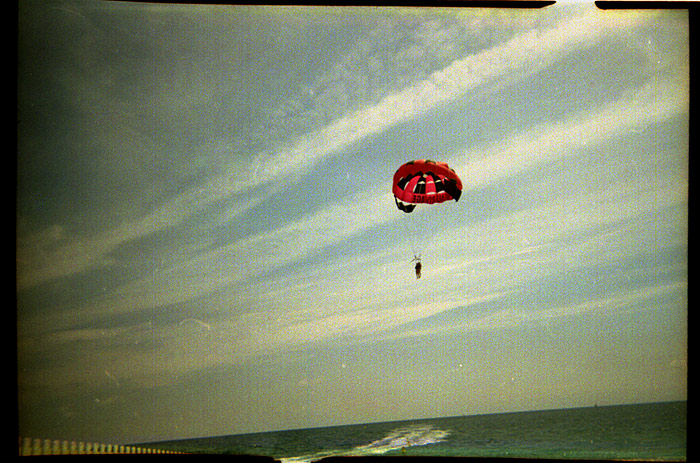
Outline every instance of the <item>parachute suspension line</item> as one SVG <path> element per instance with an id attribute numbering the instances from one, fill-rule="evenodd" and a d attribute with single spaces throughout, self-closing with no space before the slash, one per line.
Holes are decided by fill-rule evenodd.
<path id="1" fill-rule="evenodd" d="M 417 219 L 420 212 L 419 208 L 411 214 L 402 215 L 402 216 L 399 220 L 401 232 L 400 241 L 403 243 L 402 248 L 407 255 L 412 258 L 423 252 L 421 237 L 422 232 Z"/>
<path id="2" fill-rule="evenodd" d="M 425 208 L 417 207 L 415 211 L 410 216 L 402 217 L 401 222 L 402 222 L 404 241 L 406 244 L 406 251 L 411 253 L 410 258 L 423 257 L 429 248 L 432 236 L 431 215 L 431 211 Z"/>
<path id="3" fill-rule="evenodd" d="M 415 255 L 426 255 L 432 247 L 434 237 L 434 231 L 436 215 L 440 213 L 440 209 L 430 208 L 432 207 L 423 207 L 416 215 L 414 222 L 415 235 L 415 241 L 414 248 Z"/>

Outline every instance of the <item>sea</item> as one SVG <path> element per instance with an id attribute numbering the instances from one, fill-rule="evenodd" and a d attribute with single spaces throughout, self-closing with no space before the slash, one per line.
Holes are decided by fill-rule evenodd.
<path id="1" fill-rule="evenodd" d="M 175 450 L 190 453 L 251 455 L 268 456 L 285 463 L 313 462 L 331 457 L 375 457 L 379 456 L 550 459 L 673 461 L 686 461 L 687 423 L 687 401 L 608 406 L 436 418 L 257 433 L 149 443 L 148 447 Z"/>

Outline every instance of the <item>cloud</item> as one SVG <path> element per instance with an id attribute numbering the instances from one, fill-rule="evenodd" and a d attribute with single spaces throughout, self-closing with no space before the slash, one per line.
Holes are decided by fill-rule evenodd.
<path id="1" fill-rule="evenodd" d="M 635 290 L 623 289 L 610 294 L 586 298 L 584 301 L 568 305 L 559 305 L 549 308 L 533 310 L 529 307 L 522 307 L 505 300 L 506 293 L 495 293 L 458 304 L 429 305 L 434 310 L 426 310 L 423 306 L 420 311 L 423 316 L 405 319 L 406 310 L 392 310 L 392 320 L 399 320 L 406 323 L 388 323 L 379 328 L 375 326 L 368 326 L 363 338 L 375 341 L 382 341 L 422 337 L 432 337 L 447 333 L 461 333 L 491 331 L 515 328 L 536 324 L 545 324 L 560 319 L 590 314 L 607 315 L 612 313 L 619 314 L 626 311 L 642 311 L 657 308 L 659 299 L 670 296 L 682 297 L 687 290 L 686 282 L 675 282 L 646 286 Z M 411 322 L 422 318 L 429 319 L 432 315 L 457 309 L 463 312 L 471 306 L 498 300 L 500 307 L 487 311 L 476 311 L 465 321 L 435 322 L 423 327 L 411 327 Z M 320 336 L 327 336 L 330 331 Z"/>
<path id="2" fill-rule="evenodd" d="M 547 30 L 528 32 L 490 49 L 456 61 L 421 81 L 383 99 L 379 103 L 341 118 L 316 131 L 303 135 L 276 151 L 259 154 L 249 169 L 236 162 L 223 169 L 221 173 L 165 202 L 141 218 L 129 221 L 88 239 L 59 241 L 45 241 L 42 234 L 34 234 L 20 237 L 18 245 L 18 289 L 26 289 L 61 277 L 74 275 L 109 262 L 109 255 L 122 245 L 181 223 L 210 205 L 225 199 L 245 201 L 236 214 L 241 214 L 259 202 L 261 195 L 259 188 L 264 185 L 272 186 L 266 194 L 273 194 L 275 183 L 285 179 L 297 177 L 315 167 L 319 161 L 371 135 L 379 133 L 396 124 L 411 119 L 478 87 L 504 79 L 524 78 L 542 69 L 553 61 L 569 53 L 572 47 L 585 45 L 609 32 L 632 26 L 636 20 L 626 20 L 624 24 L 613 21 L 602 21 L 597 13 L 588 13 Z M 44 253 L 36 253 L 36 249 L 44 249 Z"/>
<path id="3" fill-rule="evenodd" d="M 687 205 L 688 191 L 687 178 L 672 169 L 662 171 L 664 159 L 651 155 L 637 161 L 637 172 L 656 172 L 654 177 L 627 177 L 614 170 L 606 172 L 612 179 L 598 183 L 591 177 L 588 191 L 566 188 L 567 175 L 590 175 L 599 172 L 575 167 L 556 182 L 562 183 L 558 192 L 529 208 L 443 232 L 435 237 L 431 253 L 442 256 L 455 255 L 459 258 L 431 262 L 431 289 L 422 288 L 422 293 L 439 294 L 440 298 L 426 303 L 414 312 L 404 308 L 411 295 L 402 291 L 400 282 L 394 277 L 390 288 L 375 279 L 371 285 L 362 286 L 361 278 L 353 278 L 349 266 L 334 269 L 339 287 L 346 285 L 353 290 L 354 310 L 340 304 L 344 313 L 323 314 L 324 301 L 318 305 L 318 312 L 300 327 L 299 332 L 317 333 L 317 338 L 351 335 L 370 336 L 377 331 L 391 330 L 397 320 L 408 321 L 427 317 L 459 305 L 459 300 L 449 300 L 451 294 L 464 295 L 464 282 L 467 277 L 472 294 L 502 295 L 531 285 L 567 269 L 574 271 L 588 267 L 596 267 L 637 257 L 648 252 L 683 244 L 687 238 L 683 215 L 672 212 Z M 633 129 L 646 127 L 684 113 L 687 109 L 686 90 L 675 83 L 664 82 L 652 92 L 648 84 L 602 108 L 578 114 L 563 123 L 549 124 L 509 138 L 498 144 L 499 152 L 478 165 L 468 164 L 463 167 L 481 188 L 563 156 L 573 157 L 583 155 L 579 149 L 592 149 Z M 564 309 L 538 313 L 536 320 L 547 318 L 558 310 L 561 316 L 579 314 L 602 304 L 613 310 L 623 299 L 626 303 L 639 302 L 637 290 L 612 296 L 605 295 Z M 532 318 L 517 308 L 491 315 L 479 323 L 471 323 L 470 329 L 499 326 Z M 390 309 L 364 306 L 365 295 L 371 292 L 377 300 L 393 301 Z M 372 275 L 386 260 L 374 261 L 373 271 L 359 270 L 360 275 Z M 528 144 L 538 144 L 539 149 L 528 150 Z M 516 155 L 522 152 L 529 154 L 520 158 Z M 469 237 L 459 241 L 454 237 Z M 395 269 L 399 263 L 391 262 Z"/>
<path id="4" fill-rule="evenodd" d="M 417 290 L 408 271 L 406 281 L 382 277 L 383 268 L 398 268 L 399 245 L 354 258 L 345 258 L 259 283 L 255 278 L 347 241 L 376 226 L 399 220 L 388 192 L 380 197 L 373 191 L 364 191 L 279 226 L 216 248 L 189 254 L 186 259 L 127 284 L 76 309 L 42 318 L 41 327 L 67 327 L 84 320 L 86 310 L 94 316 L 150 310 L 205 297 L 221 289 L 255 288 L 259 300 L 274 310 L 270 313 L 252 314 L 235 312 L 215 322 L 205 319 L 209 339 L 183 332 L 192 353 L 187 359 L 167 360 L 167 351 L 175 346 L 175 334 L 196 324 L 181 322 L 174 331 L 158 331 L 163 344 L 153 352 L 136 353 L 129 365 L 137 365 L 141 356 L 163 355 L 163 367 L 181 371 L 266 352 L 295 349 L 308 344 L 341 337 L 377 338 L 404 323 L 430 317 L 458 306 L 502 297 L 531 278 L 533 268 L 543 269 L 558 256 L 555 244 L 584 226 L 601 228 L 687 200 L 687 185 L 670 183 L 665 190 L 640 192 L 622 179 L 606 192 L 616 201 L 608 205 L 596 191 L 485 221 L 438 235 L 435 243 L 451 243 L 450 236 L 462 235 L 492 246 L 460 244 L 462 259 L 435 262 L 430 269 L 434 278 L 428 291 L 441 296 L 429 302 L 410 303 Z M 233 197 L 240 199 L 227 211 L 225 221 L 239 217 L 266 198 L 257 188 L 277 178 L 298 175 L 319 160 L 367 136 L 418 115 L 473 89 L 526 68 L 535 73 L 545 54 L 554 60 L 601 33 L 593 19 L 583 16 L 540 34 L 525 34 L 491 50 L 458 61 L 418 83 L 297 140 L 280 151 L 260 158 L 253 179 L 244 183 L 228 169 L 166 202 L 144 217 L 110 229 L 89 240 L 74 241 L 58 226 L 26 239 L 27 246 L 20 249 L 19 289 L 109 263 L 109 255 L 122 245 L 183 222 L 212 203 Z M 687 81 L 662 76 L 606 105 L 575 114 L 566 121 L 544 124 L 457 156 L 450 163 L 470 178 L 466 188 L 483 188 L 559 158 L 576 156 L 580 150 L 688 111 Z M 85 328 L 57 332 L 50 342 L 99 342 L 106 338 L 152 338 L 154 327 L 133 333 L 122 327 L 108 331 Z M 620 233 L 612 244 L 601 246 L 600 238 L 575 242 L 566 249 L 570 257 L 610 254 L 626 235 Z M 503 311 L 470 325 L 470 329 L 493 327 L 528 315 Z M 218 339 L 226 355 L 208 356 L 206 340 Z M 446 275 L 470 276 L 470 295 L 463 295 L 463 278 L 439 278 Z M 535 64 L 530 49 L 542 40 L 546 37 Z M 638 243 L 634 238 L 617 251 L 622 256 Z M 123 376 L 130 374 L 108 363 L 102 367 Z M 498 229 L 499 240 L 484 240 Z M 285 306 L 279 303 L 280 290 L 285 293 Z M 437 244 L 436 253 L 449 254 Z M 389 192 L 389 181 L 379 189 Z M 324 283 L 314 282 L 315 273 Z M 391 299 L 392 306 L 380 306 Z"/>
<path id="5" fill-rule="evenodd" d="M 359 192 L 352 196 L 269 231 L 262 232 L 214 249 L 188 256 L 188 259 L 129 283 L 100 298 L 61 316 L 63 323 L 82 319 L 83 310 L 89 309 L 94 314 L 132 312 L 166 306 L 200 298 L 222 289 L 252 284 L 255 278 L 346 241 L 376 226 L 399 220 L 388 192 L 378 198 L 374 190 Z M 687 200 L 687 183 L 671 181 L 642 190 L 622 177 L 607 187 L 605 191 L 571 192 L 567 199 L 553 198 L 541 206 L 477 224 L 470 223 L 460 230 L 450 230 L 435 237 L 435 243 L 451 243 L 454 236 L 484 237 L 499 229 L 499 240 L 476 239 L 480 243 L 492 243 L 492 246 L 462 249 L 465 255 L 473 257 L 454 263 L 441 263 L 430 268 L 438 274 L 471 271 L 475 266 L 496 265 L 504 259 L 518 258 L 524 252 L 545 257 L 556 241 L 571 239 L 571 234 L 584 227 L 603 227 L 620 223 Z M 466 162 L 456 169 L 470 178 L 467 187 L 481 188 L 559 158 L 577 156 L 582 148 L 591 148 L 613 138 L 684 113 L 687 109 L 687 88 L 682 87 L 683 81 L 660 79 L 632 91 L 606 106 L 578 113 L 565 121 L 541 125 L 477 150 L 491 155 L 474 156 L 473 152 L 466 153 L 462 159 L 476 157 L 478 161 Z M 72 252 L 75 257 L 106 256 L 105 248 L 115 247 L 129 236 L 133 238 L 161 226 L 158 221 L 183 220 L 191 208 L 175 201 L 157 211 L 152 221 L 144 220 L 131 229 L 126 227 L 110 230 L 108 237 L 83 244 L 88 253 Z M 482 289 L 502 291 L 521 283 L 520 266 L 510 264 L 501 271 L 501 288 Z M 622 254 L 630 250 L 629 246 L 620 246 L 616 249 L 595 242 L 582 245 L 590 255 L 602 252 Z M 397 265 L 391 254 L 398 255 L 397 249 L 377 253 L 386 265 Z M 65 240 L 65 236 L 54 229 L 43 240 Z M 393 289 L 374 287 L 375 297 L 389 294 Z M 347 300 L 362 298 L 355 290 L 347 290 Z M 330 262 L 320 267 L 327 277 L 334 264 Z M 629 233 L 631 247 L 639 244 L 636 233 Z M 64 265 L 81 265 L 66 258 L 58 261 Z M 319 288 L 317 301 L 329 301 Z M 389 181 L 378 190 L 389 192 Z M 652 162 L 654 158 L 649 157 L 638 162 Z M 362 283 L 349 275 L 349 282 Z M 435 249 L 436 253 L 450 254 L 445 250 Z M 351 267 L 341 263 L 344 273 Z M 52 316 L 41 322 L 50 325 Z M 459 157 L 450 164 L 461 165 Z M 187 194 L 182 196 L 185 202 L 191 196 Z M 248 201 L 259 202 L 259 196 Z"/>
<path id="6" fill-rule="evenodd" d="M 578 155 L 578 150 L 590 144 L 599 143 L 630 132 L 643 130 L 648 125 L 669 119 L 674 116 L 687 113 L 689 104 L 688 83 L 681 73 L 676 77 L 659 77 L 630 92 L 603 108 L 597 108 L 576 114 L 564 121 L 548 123 L 468 153 L 461 166 L 455 160 L 451 163 L 461 172 L 468 172 L 470 180 L 468 187 L 479 188 L 529 169 L 541 164 L 565 157 Z"/>

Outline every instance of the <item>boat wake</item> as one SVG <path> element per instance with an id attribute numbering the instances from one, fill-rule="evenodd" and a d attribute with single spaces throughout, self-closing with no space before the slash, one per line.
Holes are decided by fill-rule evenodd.
<path id="1" fill-rule="evenodd" d="M 440 443 L 445 441 L 450 432 L 433 428 L 433 426 L 424 424 L 413 425 L 393 430 L 380 439 L 371 442 L 367 444 L 348 449 L 331 449 L 310 455 L 306 455 L 295 457 L 281 458 L 282 463 L 308 463 L 332 456 L 357 456 L 380 455 L 392 451 L 404 449 L 416 446 L 422 446 Z"/>

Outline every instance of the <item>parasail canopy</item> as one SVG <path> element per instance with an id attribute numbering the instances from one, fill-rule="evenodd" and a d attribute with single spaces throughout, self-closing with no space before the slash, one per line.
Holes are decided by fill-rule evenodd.
<path id="1" fill-rule="evenodd" d="M 412 212 L 417 204 L 434 204 L 452 200 L 458 201 L 462 191 L 462 184 L 461 180 L 454 170 L 449 167 L 447 163 L 424 159 L 411 161 L 401 165 L 394 175 L 392 189 L 398 209 L 408 213 Z"/>

